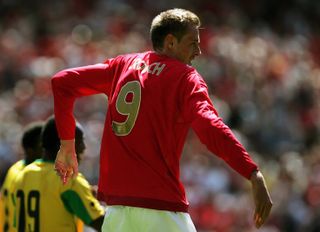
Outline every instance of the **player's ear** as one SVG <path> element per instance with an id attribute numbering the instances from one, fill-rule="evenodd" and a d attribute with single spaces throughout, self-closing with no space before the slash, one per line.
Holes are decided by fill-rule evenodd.
<path id="1" fill-rule="evenodd" d="M 177 44 L 177 40 L 175 36 L 171 34 L 168 34 L 164 39 L 164 44 L 163 46 L 165 50 L 173 50 Z"/>

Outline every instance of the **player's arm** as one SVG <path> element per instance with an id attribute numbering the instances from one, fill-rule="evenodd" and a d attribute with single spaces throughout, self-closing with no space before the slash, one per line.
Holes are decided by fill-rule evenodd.
<path id="1" fill-rule="evenodd" d="M 255 210 L 254 219 L 256 227 L 260 227 L 264 223 L 270 212 L 272 206 L 272 202 L 262 174 L 258 169 L 257 164 L 253 161 L 248 153 L 241 143 L 236 138 L 230 128 L 226 125 L 224 123 L 213 106 L 208 94 L 207 87 L 203 80 L 195 75 L 190 79 L 186 86 L 184 94 L 185 98 L 183 101 L 185 106 L 185 111 L 183 113 L 187 121 L 190 121 L 192 127 L 203 144 L 205 144 L 210 151 L 224 160 L 227 164 L 244 177 L 251 181 L 255 206 Z"/>
<path id="2" fill-rule="evenodd" d="M 237 172 L 251 181 L 254 202 L 255 206 L 254 219 L 255 226 L 258 228 L 262 226 L 268 217 L 272 207 L 272 201 L 262 173 L 258 169 L 258 168 L 245 149 L 235 137 L 230 129 L 223 123 L 221 119 L 216 119 L 211 121 L 211 123 L 201 123 L 200 120 L 193 124 L 193 127 L 200 139 L 212 152 L 220 157 L 233 168 Z M 206 122 L 208 119 L 204 119 Z"/>
<path id="3" fill-rule="evenodd" d="M 54 111 L 55 119 L 60 139 L 61 139 L 61 147 L 56 159 L 55 168 L 57 172 L 61 177 L 63 184 L 67 182 L 69 178 L 77 174 L 78 164 L 75 158 L 74 140 L 75 128 L 75 121 L 73 113 L 74 102 L 78 98 L 84 96 L 102 93 L 109 95 L 113 75 L 113 71 L 110 67 L 110 61 L 103 64 L 99 64 L 86 66 L 63 70 L 54 75 L 51 82 L 54 99 Z"/>
<path id="4" fill-rule="evenodd" d="M 254 171 L 251 176 L 250 179 L 252 187 L 253 196 L 255 205 L 254 220 L 256 227 L 259 228 L 263 225 L 265 221 L 268 217 L 270 213 L 272 205 L 273 204 L 262 173 L 259 171 Z"/>
<path id="5" fill-rule="evenodd" d="M 60 177 L 61 181 L 65 184 L 67 183 L 70 178 L 76 176 L 78 173 L 78 168 L 77 155 L 75 149 L 75 140 L 73 139 L 71 140 L 60 140 L 60 148 L 57 154 L 55 162 L 55 170 Z"/>
<path id="6" fill-rule="evenodd" d="M 107 63 L 104 64 L 99 64 L 86 66 L 63 70 L 54 75 L 51 80 L 52 90 L 54 98 L 54 113 L 59 135 L 62 140 L 69 140 L 74 139 L 74 134 L 75 122 L 73 114 L 73 109 L 75 100 L 80 97 L 85 96 L 102 93 L 108 94 L 110 91 L 113 72 Z"/>
<path id="7" fill-rule="evenodd" d="M 245 149 L 242 145 L 236 138 L 229 127 L 222 121 L 214 107 L 209 97 L 207 87 L 204 81 L 199 75 L 193 74 L 185 78 L 184 87 L 182 91 L 181 103 L 182 107 L 182 115 L 185 121 L 190 123 L 193 129 L 203 144 L 205 144 L 210 151 L 222 159 L 232 167 L 236 171 L 247 179 L 250 179 L 251 173 L 258 168 Z"/>
<path id="8" fill-rule="evenodd" d="M 91 186 L 84 177 L 80 174 L 68 184 L 65 187 L 65 189 L 61 195 L 61 198 L 65 206 L 69 212 L 75 215 L 80 219 L 87 225 L 100 232 L 103 223 L 104 217 L 104 210 L 97 199 L 93 196 Z"/>

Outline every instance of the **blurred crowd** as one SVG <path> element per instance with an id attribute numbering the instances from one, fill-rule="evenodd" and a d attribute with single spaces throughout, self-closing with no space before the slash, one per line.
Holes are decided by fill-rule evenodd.
<path id="1" fill-rule="evenodd" d="M 320 38 L 319 33 L 320 1 L 230 0 L 204 0 L 200 1 L 170 0 L 155 1 L 147 0 L 61 0 L 41 1 L 1 0 L 0 5 L 0 177 L 1 183 L 9 166 L 22 157 L 20 139 L 23 127 L 30 122 L 45 119 L 53 113 L 53 102 L 49 77 L 63 68 L 102 62 L 106 59 L 123 53 L 144 51 L 151 48 L 148 32 L 152 18 L 162 10 L 174 7 L 188 8 L 198 14 L 202 20 L 201 41 L 202 54 L 193 64 L 206 80 L 214 104 L 223 120 L 229 125 L 260 167 L 266 178 L 274 204 L 270 219 L 260 231 L 269 232 L 287 231 L 291 232 L 320 231 Z M 186 185 L 191 215 L 199 232 L 246 232 L 255 231 L 252 221 L 253 207 L 249 183 L 207 151 L 191 130 L 182 156 L 181 177 Z M 96 184 L 98 176 L 99 150 L 107 99 L 103 94 L 79 100 L 75 106 L 76 118 L 83 124 L 87 141 L 86 155 L 80 166 L 82 172 L 92 184 Z"/>

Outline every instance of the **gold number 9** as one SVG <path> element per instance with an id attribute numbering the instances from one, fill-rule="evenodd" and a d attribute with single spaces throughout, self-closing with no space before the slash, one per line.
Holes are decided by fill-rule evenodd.
<path id="1" fill-rule="evenodd" d="M 132 81 L 127 83 L 121 88 L 121 89 L 117 98 L 116 103 L 116 109 L 119 114 L 127 116 L 126 120 L 123 122 L 112 121 L 112 126 L 114 133 L 118 136 L 124 136 L 129 135 L 135 124 L 138 114 L 140 106 L 141 96 L 141 86 L 139 82 L 137 81 Z M 129 93 L 133 93 L 132 101 L 128 102 L 126 99 Z"/>

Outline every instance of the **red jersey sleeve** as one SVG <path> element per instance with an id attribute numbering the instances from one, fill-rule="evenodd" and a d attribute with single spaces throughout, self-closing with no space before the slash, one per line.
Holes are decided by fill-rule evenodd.
<path id="1" fill-rule="evenodd" d="M 259 169 L 255 163 L 251 158 L 241 143 L 236 138 L 229 127 L 225 125 L 221 118 L 220 118 L 209 97 L 207 87 L 204 81 L 198 73 L 194 72 L 188 76 L 183 93 L 183 103 L 184 107 L 183 116 L 188 122 L 190 122 L 193 129 L 196 133 L 202 143 L 206 145 L 209 150 L 216 155 L 221 158 L 232 168 L 247 179 L 249 179 L 253 171 Z"/>
<path id="2" fill-rule="evenodd" d="M 61 71 L 54 75 L 51 81 L 52 88 L 54 99 L 54 112 L 58 131 L 60 138 L 65 140 L 74 138 L 75 130 L 75 120 L 73 114 L 73 108 L 75 99 L 84 96 L 102 93 L 107 95 L 110 93 L 113 77 L 113 70 L 111 66 L 113 61 L 111 58 L 104 63 L 68 69 Z"/>

